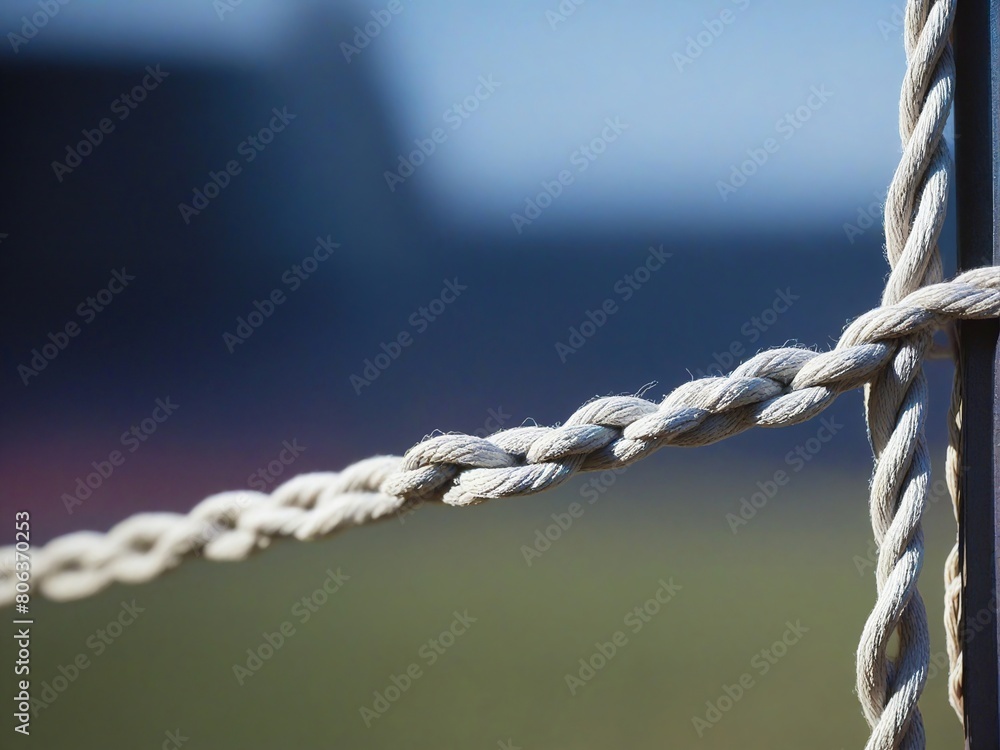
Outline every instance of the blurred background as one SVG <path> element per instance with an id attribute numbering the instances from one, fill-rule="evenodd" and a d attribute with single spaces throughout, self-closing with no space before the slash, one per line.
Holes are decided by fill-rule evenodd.
<path id="1" fill-rule="evenodd" d="M 829 348 L 849 320 L 877 304 L 885 275 L 880 204 L 898 158 L 897 99 L 903 74 L 902 3 L 717 0 L 681 3 L 532 0 L 523 2 L 194 0 L 139 4 L 9 0 L 0 7 L 5 193 L 0 221 L 4 326 L 2 469 L 5 544 L 13 541 L 14 510 L 31 510 L 35 545 L 76 529 L 104 530 L 137 511 L 185 510 L 217 490 L 272 487 L 298 471 L 334 470 L 375 453 L 401 453 L 433 430 L 486 433 L 524 423 L 557 424 L 591 396 L 640 392 L 657 399 L 688 379 L 727 370 L 762 349 L 790 342 Z M 78 604 L 34 600 L 33 691 L 41 698 L 26 745 L 74 747 L 848 748 L 862 745 L 868 733 L 854 694 L 854 650 L 875 594 L 866 484 L 872 464 L 859 393 L 848 393 L 819 421 L 780 430 L 750 432 L 707 449 L 667 449 L 618 476 L 579 477 L 544 495 L 461 510 L 435 507 L 315 544 L 284 543 L 236 566 L 195 560 L 150 586 L 116 586 Z M 937 481 L 927 516 L 924 584 L 936 668 L 944 664 L 940 569 L 955 534 L 947 495 Z M 962 741 L 941 670 L 933 667 L 922 705 L 931 746 L 951 747 Z M 931 442 L 940 480 L 951 365 L 930 362 Z M 88 488 L 86 480 L 118 450 L 124 461 Z M 941 243 L 948 274 L 954 266 L 953 223 Z"/>

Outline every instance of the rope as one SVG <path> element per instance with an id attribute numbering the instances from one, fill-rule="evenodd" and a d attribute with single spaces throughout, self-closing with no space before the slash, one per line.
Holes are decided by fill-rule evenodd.
<path id="1" fill-rule="evenodd" d="M 956 542 L 946 559 L 944 571 L 945 594 L 944 620 L 946 635 L 946 645 L 949 661 L 949 700 L 960 721 L 964 722 L 964 694 L 963 690 L 962 629 L 963 612 L 962 595 L 963 576 L 961 551 L 957 537 Z M 946 456 L 945 474 L 956 522 L 960 522 L 961 512 L 961 432 L 963 415 L 962 376 L 960 352 L 956 350 L 956 366 L 949 417 L 949 444 Z"/>
<path id="2" fill-rule="evenodd" d="M 489 499 L 533 494 L 562 483 L 577 473 L 626 466 L 666 445 L 691 446 L 714 443 L 755 426 L 774 427 L 801 423 L 821 413 L 844 391 L 857 388 L 889 369 L 912 336 L 955 320 L 1000 317 L 1000 269 L 990 267 L 972 270 L 949 282 L 921 288 L 895 304 L 872 309 L 849 325 L 833 350 L 821 353 L 802 348 L 779 348 L 761 352 L 725 377 L 708 377 L 684 383 L 657 404 L 641 398 L 620 396 L 595 399 L 578 409 L 563 425 L 551 428 L 528 426 L 501 431 L 487 438 L 458 434 L 436 435 L 417 444 L 402 457 L 381 456 L 358 462 L 340 472 L 298 475 L 268 495 L 247 491 L 222 493 L 208 497 L 187 514 L 145 513 L 126 519 L 105 534 L 81 531 L 56 539 L 32 553 L 32 584 L 51 599 L 68 600 L 89 596 L 113 582 L 139 583 L 149 581 L 199 553 L 212 560 L 242 560 L 276 538 L 319 539 L 342 529 L 384 519 L 421 502 L 440 501 L 452 505 L 469 505 Z M 16 578 L 11 570 L 0 572 L 0 606 L 13 602 Z M 0 555 L 13 556 L 13 548 L 5 548 Z"/>
<path id="3" fill-rule="evenodd" d="M 864 627 L 857 655 L 857 690 L 864 714 L 872 730 L 867 746 L 868 750 L 921 749 L 925 746 L 923 722 L 917 705 L 928 675 L 930 646 L 926 614 L 917 586 L 923 559 L 922 515 L 926 505 L 931 466 L 924 429 L 928 400 L 927 383 L 921 366 L 931 344 L 931 333 L 925 328 L 899 341 L 890 363 L 865 387 L 865 410 L 875 462 L 870 494 L 872 526 L 879 552 L 876 570 L 877 601 Z M 900 133 L 904 150 L 887 195 L 885 210 L 886 253 L 892 269 L 881 301 L 890 306 L 923 286 L 940 281 L 942 274 L 937 242 L 944 222 L 952 163 L 942 135 L 952 105 L 955 71 L 949 41 L 955 8 L 954 0 L 910 0 L 906 8 L 904 38 L 908 65 L 900 97 Z M 887 647 L 893 634 L 898 634 L 898 654 L 890 659 Z"/>
<path id="4" fill-rule="evenodd" d="M 942 133 L 952 106 L 955 72 L 949 39 L 957 0 L 908 0 L 903 38 L 908 65 L 900 96 L 900 134 L 904 150 L 887 195 L 885 210 L 886 253 L 891 269 L 880 306 L 856 319 L 829 353 L 788 347 L 761 352 L 725 377 L 696 379 L 679 387 L 657 404 L 638 397 L 604 397 L 586 403 L 558 428 L 527 426 L 499 432 L 486 439 L 453 433 L 424 439 L 401 457 L 379 455 L 338 472 L 301 474 L 268 494 L 247 491 L 219 493 L 206 498 L 187 514 L 146 513 L 124 520 L 106 534 L 79 532 L 56 539 L 34 553 L 32 584 L 52 599 L 67 600 L 88 596 L 115 582 L 141 583 L 153 579 L 199 553 L 212 560 L 242 560 L 276 538 L 317 539 L 349 527 L 376 521 L 427 501 L 463 506 L 498 498 L 528 495 L 559 485 L 577 473 L 626 466 L 667 445 L 692 446 L 717 442 L 755 426 L 773 427 L 802 423 L 826 409 L 841 392 L 864 385 L 866 418 L 875 459 L 869 506 L 878 552 L 875 607 L 866 621 L 857 653 L 857 691 L 871 731 L 867 750 L 923 750 L 926 740 L 918 704 L 929 670 L 930 645 L 925 608 L 917 587 L 923 556 L 922 517 L 928 494 L 930 461 L 924 427 L 929 394 L 921 363 L 931 350 L 933 329 L 952 320 L 1000 317 L 1000 269 L 977 269 L 944 284 L 937 242 L 944 223 L 952 164 Z M 961 620 L 962 558 L 957 541 L 945 564 L 945 624 L 950 668 L 949 699 L 961 719 L 963 715 Z M 957 366 L 950 415 L 946 475 L 957 521 L 960 514 L 960 440 L 963 411 L 960 372 Z M 0 572 L 0 606 L 14 602 L 17 581 L 12 564 Z M 890 658 L 887 648 L 893 635 L 898 635 L 898 653 Z M 11 546 L 0 551 L 5 558 L 17 554 Z"/>

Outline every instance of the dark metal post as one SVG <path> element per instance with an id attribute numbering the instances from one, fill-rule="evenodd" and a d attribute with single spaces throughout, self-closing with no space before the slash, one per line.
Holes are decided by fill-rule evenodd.
<path id="1" fill-rule="evenodd" d="M 963 650 L 966 747 L 972 750 L 997 750 L 1000 746 L 1000 669 L 998 665 L 997 588 L 999 580 L 997 562 L 1000 504 L 997 495 L 1000 479 L 997 445 L 1000 434 L 1000 384 L 997 360 L 998 322 L 992 321 L 963 322 L 959 328 L 964 390 L 962 512 L 959 524 L 959 542 L 963 552 L 965 573 L 963 593 L 964 613 Z M 959 270 L 1000 263 L 1000 57 L 1000 0 L 959 0 L 954 30 L 954 45 L 957 70 L 955 116 Z"/>

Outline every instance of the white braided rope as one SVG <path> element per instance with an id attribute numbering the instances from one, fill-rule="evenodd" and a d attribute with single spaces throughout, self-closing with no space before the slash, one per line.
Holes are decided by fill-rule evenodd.
<path id="1" fill-rule="evenodd" d="M 250 490 L 221 492 L 203 499 L 187 515 L 164 512 L 136 514 L 115 525 L 107 534 L 85 531 L 67 534 L 31 552 L 31 583 L 53 600 L 69 600 L 87 597 L 116 581 L 135 584 L 147 582 L 170 570 L 186 558 L 200 554 L 213 561 L 245 560 L 252 552 L 267 546 L 272 538 L 293 537 L 302 540 L 317 539 L 339 530 L 379 520 L 398 512 L 404 500 L 378 493 L 377 488 L 399 465 L 399 457 L 374 457 L 354 464 L 339 472 L 301 474 L 279 486 L 270 495 Z M 5 565 L 0 575 L 0 606 L 14 601 L 13 565 Z M 15 557 L 13 546 L 0 551 L 2 561 Z"/>
<path id="2" fill-rule="evenodd" d="M 560 484 L 576 473 L 628 465 L 666 445 L 691 446 L 713 443 L 755 426 L 776 427 L 804 422 L 822 412 L 841 392 L 861 386 L 893 364 L 901 341 L 956 319 L 1000 318 L 1000 268 L 985 268 L 967 272 L 954 280 L 919 289 L 895 305 L 879 307 L 854 320 L 833 350 L 822 353 L 800 348 L 780 348 L 759 353 L 728 376 L 704 378 L 681 385 L 657 404 L 641 398 L 620 396 L 596 399 L 582 406 L 561 427 L 518 427 L 483 438 L 458 434 L 439 435 L 418 443 L 402 457 L 380 456 L 356 463 L 337 473 L 306 474 L 291 479 L 269 495 L 247 491 L 222 493 L 205 499 L 187 514 L 145 513 L 128 518 L 106 533 L 80 532 L 61 537 L 33 551 L 32 585 L 52 599 L 67 600 L 88 596 L 115 581 L 133 583 L 149 581 L 198 553 L 211 560 L 242 560 L 275 538 L 318 539 L 345 528 L 387 518 L 408 506 L 430 500 L 463 506 L 494 498 L 529 495 Z M 0 606 L 14 601 L 13 565 L 0 570 Z M 14 548 L 0 549 L 0 560 L 9 560 Z"/>
<path id="3" fill-rule="evenodd" d="M 877 601 L 865 625 L 857 653 L 857 689 L 863 711 L 872 731 L 866 747 L 870 750 L 917 750 L 925 747 L 923 723 L 917 704 L 928 675 L 930 644 L 925 608 L 916 586 L 923 559 L 922 515 L 926 505 L 931 465 L 924 429 L 928 397 L 922 363 L 931 343 L 930 331 L 922 330 L 900 341 L 892 360 L 865 388 L 866 415 L 876 463 L 871 484 L 870 507 L 874 534 L 879 553 L 876 569 Z M 955 0 L 909 0 L 906 11 L 904 37 L 908 65 L 900 97 L 900 133 L 904 150 L 887 195 L 885 210 L 886 251 L 892 269 L 883 296 L 883 305 L 891 305 L 923 286 L 940 281 L 942 274 L 937 242 L 944 222 L 952 163 L 942 135 L 952 105 L 955 72 L 949 41 L 955 8 Z M 887 654 L 892 634 L 898 634 L 898 652 L 894 659 Z"/>

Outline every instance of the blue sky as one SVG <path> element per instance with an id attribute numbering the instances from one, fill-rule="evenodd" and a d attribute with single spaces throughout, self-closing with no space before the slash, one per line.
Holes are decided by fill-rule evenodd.
<path id="1" fill-rule="evenodd" d="M 3 45 L 4 59 L 64 57 L 149 61 L 196 59 L 211 65 L 270 67 L 295 53 L 296 26 L 306 9 L 321 6 L 361 26 L 375 16 L 389 19 L 365 47 L 342 63 L 365 70 L 381 87 L 400 155 L 405 156 L 441 126 L 447 136 L 408 187 L 429 196 L 428 204 L 459 225 L 505 222 L 565 169 L 574 180 L 548 210 L 547 226 L 586 222 L 661 220 L 729 225 L 802 221 L 839 211 L 846 219 L 884 190 L 898 158 L 897 98 L 904 67 L 900 23 L 902 2 L 848 1 L 836 4 L 754 0 L 691 2 L 545 0 L 504 3 L 400 0 L 390 13 L 388 0 L 327 3 L 266 0 L 185 0 L 140 4 L 111 0 L 64 5 L 15 56 Z M 608 117 L 628 126 L 584 171 L 574 164 L 574 153 L 602 135 Z M 499 84 L 454 130 L 447 127 L 443 114 L 473 96 L 483 75 Z M 0 30 L 15 32 L 40 5 L 18 0 L 0 8 Z M 331 39 L 331 49 L 354 43 L 350 35 Z"/>

